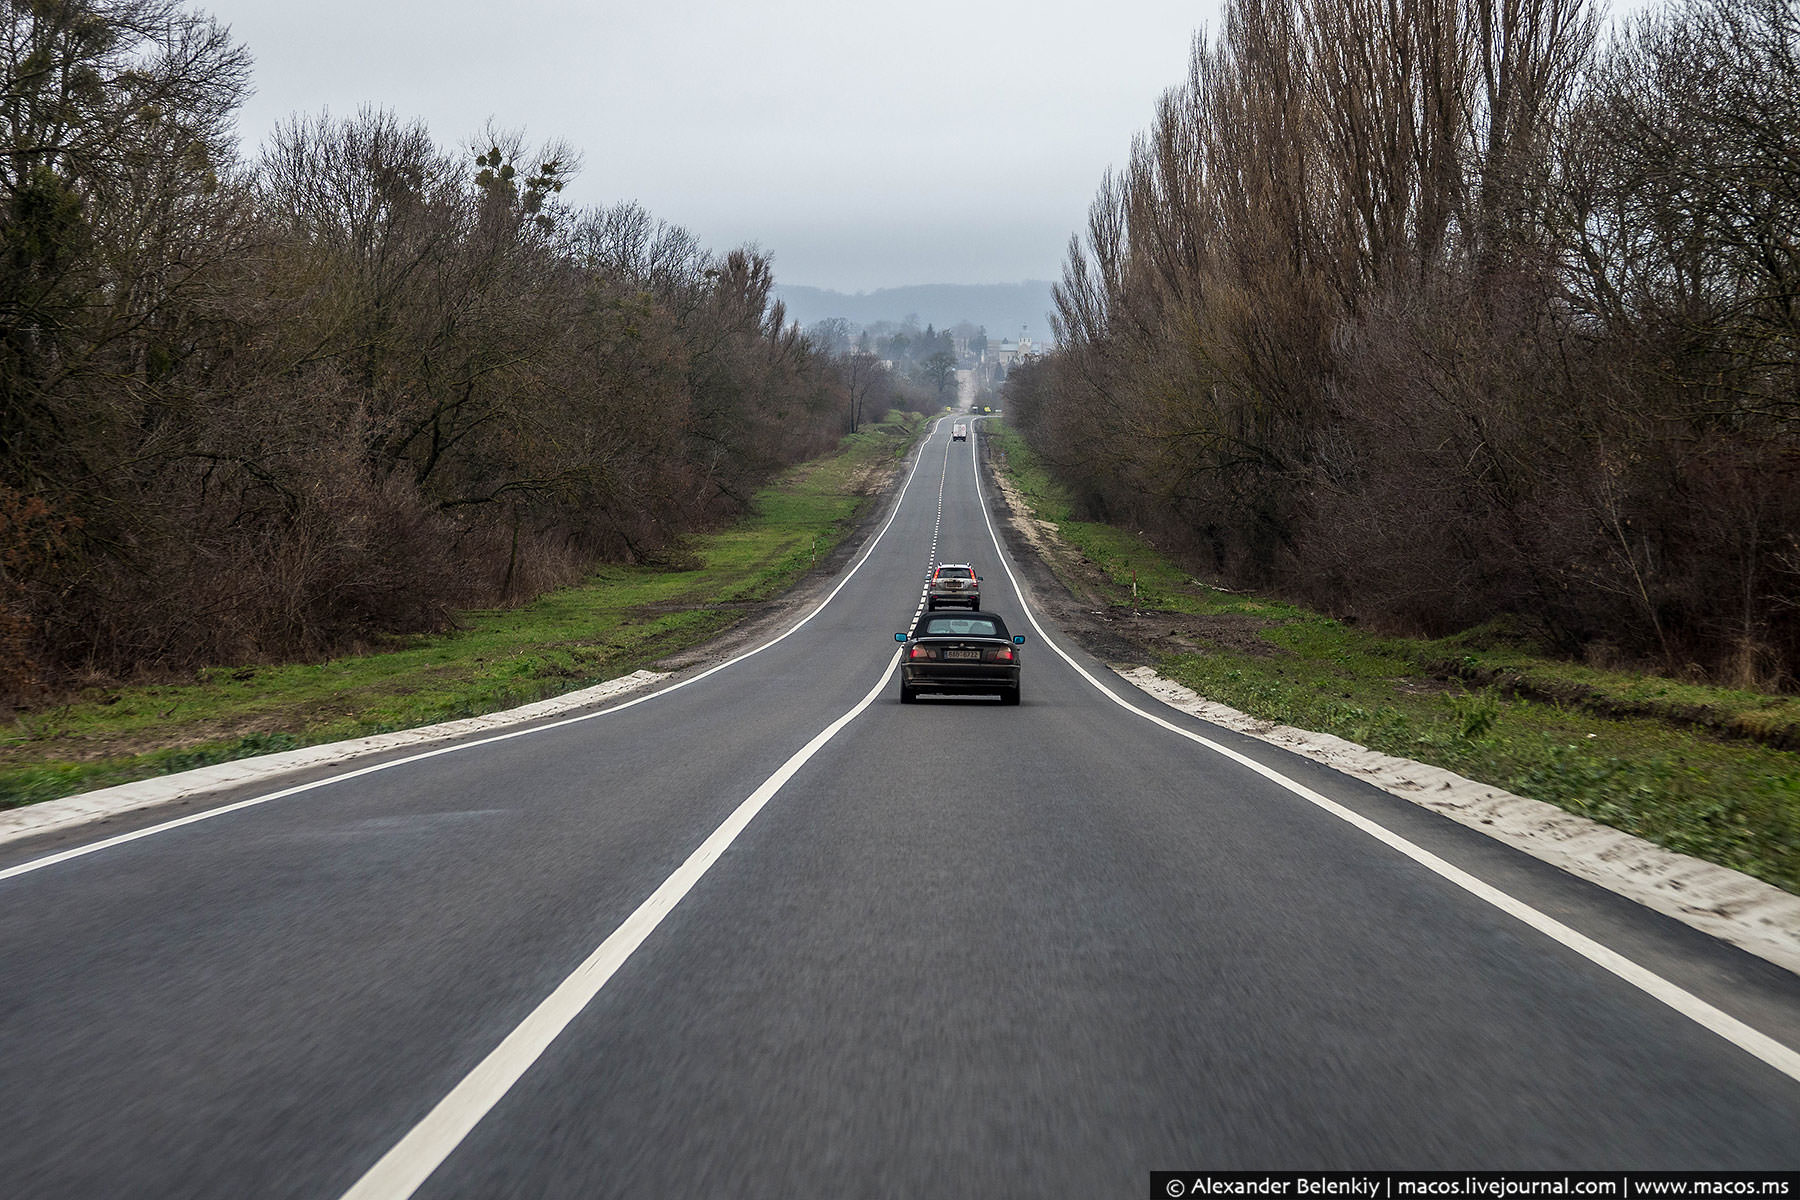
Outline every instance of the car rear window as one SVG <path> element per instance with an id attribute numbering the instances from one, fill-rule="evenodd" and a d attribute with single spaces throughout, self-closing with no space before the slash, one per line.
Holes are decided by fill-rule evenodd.
<path id="1" fill-rule="evenodd" d="M 972 573 L 970 569 L 962 567 L 941 567 L 938 571 L 938 578 L 955 578 L 966 579 L 972 577 Z"/>
<path id="2" fill-rule="evenodd" d="M 976 636 L 987 637 L 1004 636 L 993 619 L 962 617 L 931 617 L 923 623 L 922 631 L 925 636 Z"/>

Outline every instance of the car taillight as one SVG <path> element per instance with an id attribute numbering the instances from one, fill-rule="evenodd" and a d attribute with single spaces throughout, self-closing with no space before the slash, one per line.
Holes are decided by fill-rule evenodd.
<path id="1" fill-rule="evenodd" d="M 1000 662 L 1012 662 L 1015 658 L 1014 652 L 1012 648 L 1008 647 L 989 652 L 989 661 Z"/>
<path id="2" fill-rule="evenodd" d="M 939 655 L 935 648 L 914 645 L 909 652 L 909 659 L 936 659 Z"/>

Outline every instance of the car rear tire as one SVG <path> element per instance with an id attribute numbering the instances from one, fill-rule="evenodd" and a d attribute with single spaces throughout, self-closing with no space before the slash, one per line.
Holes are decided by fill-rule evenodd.
<path id="1" fill-rule="evenodd" d="M 1010 706 L 1018 706 L 1021 702 L 1021 693 L 1020 688 L 1016 687 L 1001 694 L 1001 700 L 1003 705 Z"/>
<path id="2" fill-rule="evenodd" d="M 915 689 L 903 684 L 900 690 L 900 699 L 902 704 L 910 704 L 916 702 L 918 693 Z"/>

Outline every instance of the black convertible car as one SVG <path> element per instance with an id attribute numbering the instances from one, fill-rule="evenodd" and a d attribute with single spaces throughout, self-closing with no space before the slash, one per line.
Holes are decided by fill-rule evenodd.
<path id="1" fill-rule="evenodd" d="M 894 637 L 906 646 L 901 659 L 901 702 L 911 703 L 924 693 L 982 694 L 997 695 L 1005 705 L 1019 704 L 1022 635 L 1010 635 L 1000 615 L 979 610 L 955 613 L 928 611 L 921 617 L 910 635 L 900 632 Z"/>

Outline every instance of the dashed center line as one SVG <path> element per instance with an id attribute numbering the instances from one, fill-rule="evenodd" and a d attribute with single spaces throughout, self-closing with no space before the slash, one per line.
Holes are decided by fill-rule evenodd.
<path id="1" fill-rule="evenodd" d="M 945 491 L 947 483 L 950 452 L 953 442 L 946 440 L 944 457 L 936 506 L 935 522 L 928 555 L 928 562 L 924 583 L 921 588 L 918 607 L 915 611 L 914 625 L 926 610 L 929 602 L 929 592 L 932 576 L 939 564 L 939 547 L 943 524 Z"/>

